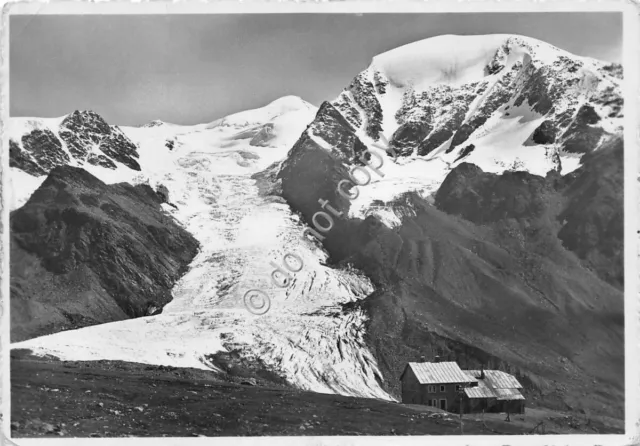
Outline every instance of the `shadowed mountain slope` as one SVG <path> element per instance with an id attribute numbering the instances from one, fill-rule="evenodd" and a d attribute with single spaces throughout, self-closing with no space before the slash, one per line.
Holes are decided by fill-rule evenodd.
<path id="1" fill-rule="evenodd" d="M 171 298 L 171 289 L 198 251 L 198 242 L 161 209 L 162 198 L 148 186 L 123 184 L 107 185 L 81 168 L 64 166 L 54 168 L 44 182 L 23 207 L 11 213 L 11 335 L 13 342 L 62 330 L 157 313 Z"/>

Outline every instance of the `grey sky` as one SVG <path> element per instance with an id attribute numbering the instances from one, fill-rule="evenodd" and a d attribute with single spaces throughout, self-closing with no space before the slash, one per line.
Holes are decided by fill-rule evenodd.
<path id="1" fill-rule="evenodd" d="M 455 14 L 319 14 L 116 16 L 101 15 L 69 16 L 10 16 L 10 115 L 51 117 L 64 115 L 76 109 L 90 109 L 100 113 L 110 124 L 137 125 L 156 119 L 183 124 L 208 122 L 233 112 L 261 106 L 281 96 L 294 94 L 318 106 L 323 100 L 332 100 L 375 55 L 410 42 L 442 34 L 469 34 L 514 33 L 538 38 L 573 53 L 617 62 L 621 62 L 622 13 L 489 13 Z"/>

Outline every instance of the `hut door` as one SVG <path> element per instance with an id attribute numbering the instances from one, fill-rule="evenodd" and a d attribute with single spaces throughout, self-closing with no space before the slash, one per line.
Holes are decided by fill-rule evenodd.
<path id="1" fill-rule="evenodd" d="M 440 409 L 445 410 L 447 409 L 446 399 L 440 399 Z"/>

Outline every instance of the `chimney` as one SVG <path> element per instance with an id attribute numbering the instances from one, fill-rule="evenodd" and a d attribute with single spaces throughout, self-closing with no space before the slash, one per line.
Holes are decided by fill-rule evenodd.
<path id="1" fill-rule="evenodd" d="M 426 359 L 425 356 L 420 356 L 420 362 L 424 363 L 425 361 L 426 363 Z"/>
<path id="2" fill-rule="evenodd" d="M 481 367 L 480 379 L 484 379 L 485 378 L 484 367 L 482 364 Z"/>
<path id="3" fill-rule="evenodd" d="M 441 361 L 441 357 L 438 355 L 436 355 L 434 359 L 435 364 L 436 363 L 439 363 Z"/>

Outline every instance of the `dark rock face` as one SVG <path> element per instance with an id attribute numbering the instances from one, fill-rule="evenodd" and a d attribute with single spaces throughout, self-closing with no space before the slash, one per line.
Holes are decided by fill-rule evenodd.
<path id="1" fill-rule="evenodd" d="M 130 168 L 139 171 L 137 146 L 117 127 L 112 127 L 107 124 L 102 117 L 91 111 L 74 111 L 62 121 L 57 135 L 48 129 L 36 129 L 21 137 L 22 151 L 17 141 L 13 141 L 11 149 L 12 165 L 32 175 L 37 176 L 48 173 L 55 167 L 68 164 L 72 157 L 81 164 L 86 162 L 90 164 L 111 169 L 118 168 L 114 161 L 118 161 Z M 63 149 L 63 142 L 66 146 L 71 156 Z M 103 154 L 92 152 L 97 147 Z"/>
<path id="2" fill-rule="evenodd" d="M 549 83 L 549 71 L 547 67 L 537 68 L 530 64 L 527 69 L 531 72 L 521 91 L 514 103 L 514 106 L 518 107 L 526 100 L 528 104 L 533 110 L 542 115 L 547 114 L 552 108 L 555 100 L 559 98 L 561 94 L 555 87 L 551 87 Z"/>
<path id="3" fill-rule="evenodd" d="M 374 82 L 376 90 L 379 94 L 385 94 L 386 92 L 386 87 L 388 86 L 389 82 L 387 78 L 381 73 L 378 71 L 374 71 Z"/>
<path id="4" fill-rule="evenodd" d="M 111 130 L 109 126 L 101 116 L 92 111 L 80 111 L 76 110 L 65 118 L 60 126 L 74 132 L 83 133 L 96 144 L 101 140 L 103 136 L 110 134 Z"/>
<path id="5" fill-rule="evenodd" d="M 594 102 L 609 108 L 609 112 L 607 116 L 610 118 L 614 118 L 615 117 L 619 118 L 624 116 L 623 112 L 624 100 L 620 95 L 616 93 L 612 87 L 607 87 L 600 92 L 593 99 Z"/>
<path id="6" fill-rule="evenodd" d="M 48 171 L 55 166 L 68 163 L 70 159 L 66 152 L 62 148 L 61 143 L 51 131 L 47 129 L 42 130 L 36 129 L 27 134 L 22 137 L 22 144 L 25 151 L 29 152 L 43 170 Z"/>
<path id="7" fill-rule="evenodd" d="M 600 70 L 610 75 L 619 79 L 623 79 L 623 68 L 621 64 L 617 63 L 611 63 L 601 68 L 603 69 Z"/>
<path id="8" fill-rule="evenodd" d="M 89 154 L 86 161 L 90 164 L 99 166 L 111 169 L 116 169 L 117 166 L 115 164 L 112 160 L 104 155 Z"/>
<path id="9" fill-rule="evenodd" d="M 451 152 L 454 148 L 463 143 L 464 143 L 475 130 L 486 122 L 487 117 L 483 116 L 476 116 L 468 122 L 461 125 L 458 129 L 454 134 L 449 149 L 448 147 L 447 153 Z"/>
<path id="10" fill-rule="evenodd" d="M 317 113 L 314 121 L 309 129 L 315 134 L 322 135 L 322 138 L 330 145 L 338 149 L 339 153 L 348 158 L 352 158 L 364 151 L 366 148 L 355 134 L 352 126 L 332 104 L 328 102 L 324 102 L 320 107 Z"/>
<path id="11" fill-rule="evenodd" d="M 587 153 L 597 148 L 603 136 L 608 135 L 601 127 L 595 126 L 601 119 L 591 105 L 585 104 L 579 109 L 573 122 L 562 135 L 562 149 L 571 153 Z"/>
<path id="12" fill-rule="evenodd" d="M 474 164 L 462 163 L 451 171 L 436 194 L 436 204 L 438 208 L 450 214 L 458 215 L 478 225 L 509 219 L 522 223 L 525 229 L 536 222 L 544 220 L 545 231 L 552 233 L 561 241 L 564 247 L 578 255 L 584 266 L 595 272 L 602 279 L 622 291 L 624 282 L 623 203 L 623 140 L 618 137 L 607 142 L 601 149 L 585 156 L 584 163 L 578 170 L 562 178 L 554 170 L 545 178 L 523 172 L 506 172 L 501 175 L 484 172 Z"/>
<path id="13" fill-rule="evenodd" d="M 156 189 L 156 193 L 157 193 L 162 203 L 169 203 L 169 191 L 167 187 L 161 184 L 159 184 Z"/>
<path id="14" fill-rule="evenodd" d="M 551 144 L 555 142 L 556 136 L 556 128 L 552 120 L 545 120 L 537 127 L 532 135 L 532 139 L 534 143 L 539 144 Z"/>
<path id="15" fill-rule="evenodd" d="M 59 133 L 60 138 L 65 142 L 70 152 L 74 157 L 83 159 L 87 156 L 90 145 L 85 145 L 89 141 L 82 141 L 81 137 L 73 131 L 62 128 Z"/>
<path id="16" fill-rule="evenodd" d="M 548 207 L 548 195 L 556 193 L 546 179 L 526 172 L 514 172 L 508 171 L 501 175 L 483 172 L 480 168 L 472 164 L 461 163 L 448 175 L 436 194 L 436 204 L 438 208 L 449 214 L 459 215 L 466 219 L 478 224 L 498 221 L 504 219 L 531 219 L 541 217 Z"/>
<path id="17" fill-rule="evenodd" d="M 409 122 L 400 126 L 392 136 L 392 145 L 395 150 L 402 155 L 410 153 L 416 145 L 416 142 L 420 142 L 425 139 L 428 134 L 432 131 L 432 127 L 429 123 Z"/>
<path id="18" fill-rule="evenodd" d="M 46 173 L 28 152 L 21 150 L 18 144 L 14 140 L 9 140 L 9 153 L 10 151 L 9 161 L 10 167 L 15 167 L 33 176 L 38 176 L 43 175 Z"/>
<path id="19" fill-rule="evenodd" d="M 74 111 L 62 121 L 59 134 L 61 138 L 67 145 L 73 156 L 77 158 L 84 159 L 87 155 L 92 145 L 99 144 L 103 138 L 107 136 L 111 133 L 111 129 L 101 116 L 91 111 Z"/>
<path id="20" fill-rule="evenodd" d="M 349 123 L 351 127 L 356 128 L 360 128 L 362 125 L 362 118 L 357 108 L 355 102 L 345 93 L 349 90 L 345 90 L 339 97 L 339 98 L 331 104 L 339 110 Z"/>
<path id="21" fill-rule="evenodd" d="M 598 123 L 601 119 L 592 106 L 588 104 L 585 104 L 579 109 L 575 120 L 581 124 L 588 124 L 590 125 Z"/>
<path id="22" fill-rule="evenodd" d="M 404 94 L 402 104 L 396 113 L 395 117 L 400 126 L 391 139 L 390 144 L 399 155 L 409 155 L 417 148 L 418 155 L 426 155 L 448 140 L 461 125 L 468 110 L 470 104 L 480 91 L 486 88 L 486 84 L 471 83 L 456 89 L 448 85 L 439 85 L 433 86 L 422 92 L 417 93 L 412 89 L 407 89 Z"/>
<path id="23" fill-rule="evenodd" d="M 468 109 L 469 102 L 465 103 L 457 103 L 456 105 L 452 104 L 444 125 L 440 126 L 438 129 L 431 133 L 429 137 L 418 145 L 418 155 L 423 156 L 433 151 L 452 137 L 454 133 L 461 125 Z"/>
<path id="24" fill-rule="evenodd" d="M 148 186 L 133 186 L 126 184 L 107 185 L 80 168 L 63 166 L 54 168 L 45 181 L 23 207 L 11 213 L 11 341 L 17 341 L 66 329 L 148 315 L 153 308 L 161 308 L 171 300 L 171 289 L 198 251 L 198 242 L 161 210 L 159 195 Z"/>
<path id="25" fill-rule="evenodd" d="M 485 123 L 490 116 L 500 107 L 509 101 L 514 91 L 512 82 L 518 72 L 522 68 L 522 63 L 516 63 L 493 87 L 488 95 L 467 123 L 461 125 L 456 131 L 453 137 L 449 151 L 453 149 L 466 141 L 473 132 Z M 483 93 L 487 83 L 483 83 L 476 93 L 479 95 Z"/>
<path id="26" fill-rule="evenodd" d="M 379 139 L 379 134 L 382 130 L 382 125 L 383 114 L 381 106 L 376 97 L 373 84 L 361 73 L 354 79 L 349 87 L 349 89 L 358 105 L 366 112 L 366 134 L 376 141 Z"/>
<path id="27" fill-rule="evenodd" d="M 115 160 L 120 162 L 133 170 L 139 171 L 142 169 L 135 158 L 139 158 L 136 145 L 133 143 L 118 129 L 110 134 L 102 140 L 98 148 L 106 155 Z"/>
<path id="28" fill-rule="evenodd" d="M 312 228 L 312 216 L 321 209 L 317 199 L 327 199 L 335 209 L 348 209 L 349 201 L 337 193 L 337 184 L 343 179 L 348 178 L 348 172 L 341 162 L 326 151 L 305 134 L 304 134 L 293 147 L 289 157 L 278 174 L 278 178 L 282 183 L 281 194 L 289 203 L 296 202 L 299 206 L 295 209 L 301 213 Z M 343 148 L 348 155 L 343 158 L 343 162 L 355 154 L 347 153 L 351 150 L 348 146 Z M 318 197 L 313 200 L 305 200 L 312 194 Z M 336 218 L 336 225 L 340 227 L 341 221 Z M 334 227 L 330 232 L 335 232 L 338 227 Z M 349 194 L 349 188 L 345 188 L 345 192 Z M 346 134 L 349 130 L 343 130 Z M 353 139 L 356 135 L 350 135 Z"/>
<path id="29" fill-rule="evenodd" d="M 290 203 L 295 203 L 294 209 L 299 212 L 312 228 L 312 216 L 321 209 L 318 199 L 328 200 L 335 209 L 348 211 L 350 201 L 338 193 L 337 187 L 341 180 L 349 179 L 348 165 L 364 165 L 359 159 L 367 148 L 356 135 L 350 125 L 331 104 L 325 103 L 321 105 L 316 118 L 309 128 L 295 144 L 277 174 L 276 180 L 281 186 L 271 188 L 272 193 L 278 193 Z M 335 226 L 331 230 L 331 234 L 344 233 L 352 222 L 335 217 Z M 331 147 L 330 151 L 322 147 L 307 135 L 308 131 L 321 136 Z M 333 246 L 337 252 L 346 252 L 348 248 L 346 244 Z M 349 185 L 343 185 L 343 191 L 347 194 L 352 193 Z"/>
<path id="30" fill-rule="evenodd" d="M 561 55 L 560 54 L 554 63 L 554 66 L 562 68 L 566 70 L 570 73 L 574 73 L 578 71 L 583 65 L 582 61 L 575 60 L 565 56 Z"/>
<path id="31" fill-rule="evenodd" d="M 463 148 L 459 155 L 454 162 L 456 162 L 464 158 L 470 154 L 471 153 L 472 153 L 475 148 L 476 147 L 472 144 L 469 144 L 469 145 Z"/>
<path id="32" fill-rule="evenodd" d="M 598 151 L 585 155 L 583 166 L 573 173 L 574 180 L 566 190 L 567 204 L 558 217 L 562 225 L 558 235 L 566 248 L 576 253 L 585 265 L 597 273 L 601 278 L 622 290 L 624 286 L 624 158 L 623 140 L 620 136 L 607 141 Z"/>

